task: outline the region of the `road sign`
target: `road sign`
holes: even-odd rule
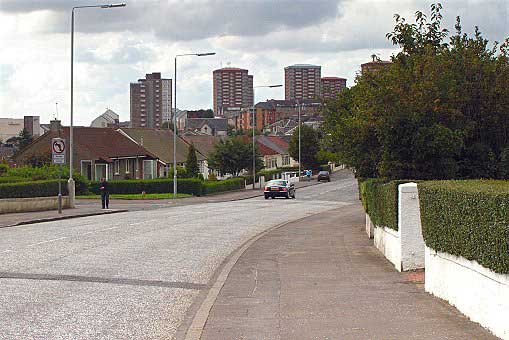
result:
[[[65,156],[66,144],[64,139],[60,138],[53,138],[51,141],[52,156],[52,160],[54,164],[65,164]]]

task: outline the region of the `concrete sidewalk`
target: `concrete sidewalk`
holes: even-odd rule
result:
[[[195,204],[220,202],[240,200],[263,196],[263,192],[259,189],[253,190],[245,190],[219,193],[212,195],[177,199],[135,200],[110,199],[109,206],[113,209],[103,210],[100,206],[101,203],[99,199],[77,199],[75,209],[64,209],[60,215],[56,210],[32,212],[0,214],[0,228],[35,223],[88,216],[140,210],[151,210],[163,208]],[[317,181],[297,183],[297,188],[301,188],[312,185],[316,185]]]
[[[233,267],[210,312],[202,334],[202,339],[415,339],[497,339],[486,330],[462,316],[457,310],[446,303],[424,292],[423,283],[415,282],[415,276],[395,271],[393,266],[377,251],[363,231],[364,213],[358,203],[288,224],[272,231],[259,239],[248,248]]]

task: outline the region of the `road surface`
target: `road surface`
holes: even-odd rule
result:
[[[266,200],[259,198],[230,202],[208,203],[73,219],[0,229],[0,339],[117,339],[122,338],[151,339],[166,339],[174,337],[190,306],[200,292],[209,288],[210,279],[227,256],[249,239],[263,231],[282,223],[354,203],[357,199],[356,182],[350,174],[342,172],[331,182],[299,189],[295,200],[282,199]]]

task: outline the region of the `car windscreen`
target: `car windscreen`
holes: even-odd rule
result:
[[[327,171],[320,171],[319,174],[322,175],[327,175],[330,173]]]
[[[267,185],[269,186],[273,185],[271,186],[285,186],[287,185],[286,181],[282,180],[272,180],[274,181],[269,181]]]

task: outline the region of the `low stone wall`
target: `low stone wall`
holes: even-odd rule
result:
[[[425,290],[434,295],[447,301],[472,320],[479,323],[503,339],[509,339],[509,275],[497,274],[473,261],[446,253],[438,252],[426,246],[425,253],[426,276],[425,281]]]
[[[20,198],[0,199],[0,214],[8,213],[27,212],[35,211],[54,210],[58,209],[58,197],[54,196],[55,197],[46,197],[24,198]],[[70,208],[69,196],[64,196],[66,197],[62,197],[62,208]]]

